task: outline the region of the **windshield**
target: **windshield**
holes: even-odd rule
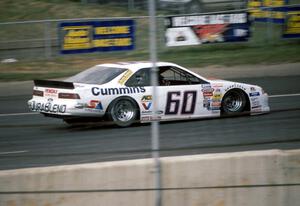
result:
[[[105,67],[99,66],[95,66],[91,68],[79,73],[78,74],[67,79],[64,81],[71,82],[79,83],[94,84],[103,84],[107,83],[115,78],[119,75],[127,70],[128,69],[120,68]]]

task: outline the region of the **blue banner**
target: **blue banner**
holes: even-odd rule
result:
[[[253,20],[259,22],[270,22],[274,23],[283,24],[284,23],[286,7],[284,6],[287,5],[289,1],[287,0],[271,0],[273,1],[267,0],[248,0],[248,6],[250,15]]]
[[[293,6],[295,7],[291,7],[287,8],[286,16],[283,28],[283,33],[282,37],[285,38],[300,38],[300,6]]]
[[[134,50],[135,32],[135,24],[134,20],[117,20],[115,21],[101,21],[79,22],[66,22],[60,23],[59,28],[61,52],[63,54],[85,53],[96,52],[114,51],[127,50]]]

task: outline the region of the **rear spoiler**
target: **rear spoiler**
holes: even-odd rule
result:
[[[74,89],[74,84],[70,82],[57,81],[49,80],[34,80],[34,84],[35,86],[48,87],[58,88],[65,89]]]

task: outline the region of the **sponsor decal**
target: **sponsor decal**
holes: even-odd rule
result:
[[[152,95],[146,95],[142,97],[141,101],[152,101]]]
[[[211,88],[211,85],[209,84],[203,84],[200,86],[204,89],[205,88]]]
[[[203,107],[207,109],[208,111],[210,108],[211,99],[206,97],[205,97],[203,101]]]
[[[158,115],[165,113],[164,112],[160,110],[156,112]]]
[[[255,107],[260,106],[260,102],[258,101],[252,101],[251,103],[252,107]]]
[[[145,110],[149,110],[151,108],[152,104],[152,102],[143,102],[142,105]]]
[[[152,95],[146,95],[142,97],[142,100],[141,98],[143,108],[148,111],[148,109],[149,111],[152,105]]]
[[[54,89],[49,88],[45,89],[45,96],[50,97],[56,97],[58,93],[58,90]]]
[[[52,99],[48,99],[48,102],[46,103],[42,103],[34,101],[33,101],[29,104],[29,108],[33,111],[41,112],[54,113],[65,113],[66,111],[66,105],[54,104],[52,103]]]
[[[225,89],[225,92],[229,91],[230,89],[237,88],[241,89],[245,91],[246,89],[244,86],[236,83],[230,86]]]
[[[220,110],[221,104],[222,94],[220,90],[221,89],[217,89],[214,93],[214,94],[211,101],[211,108],[212,112],[214,112]]]
[[[87,107],[91,109],[94,109],[103,110],[103,107],[101,101],[97,100],[91,100],[88,106]]]
[[[58,90],[54,89],[47,89],[49,88],[45,89],[45,93],[53,94],[57,94],[58,92]]]
[[[114,88],[105,88],[93,87],[91,90],[92,94],[95,96],[103,95],[101,96],[112,95],[128,94],[145,93],[146,91],[147,90],[143,87],[132,87]]]
[[[211,109],[213,111],[219,111],[220,109],[220,107],[218,106],[212,106]]]
[[[255,92],[256,91],[255,87],[250,87],[250,91],[253,92]]]
[[[123,85],[129,78],[133,73],[131,70],[127,70],[124,75],[123,75],[119,81],[119,83]]]
[[[143,116],[142,118],[141,116],[141,121],[148,121],[161,120],[161,117],[159,116],[155,117],[151,116]]]
[[[213,96],[213,100],[220,100],[222,96],[222,94],[218,94],[216,92]]]
[[[150,115],[151,113],[151,115],[155,112],[151,111],[146,110],[148,111],[143,111],[141,112],[143,116],[144,115]],[[155,113],[158,115],[160,115],[164,113],[164,112],[160,110]]]
[[[252,106],[252,109],[258,109],[262,107],[261,105],[256,105],[258,106]]]
[[[214,94],[213,98],[216,99],[221,99],[222,97],[222,93],[220,89],[216,89],[214,93]]]
[[[212,97],[213,96],[213,92],[203,92],[203,97]]]
[[[223,84],[221,83],[215,83],[211,85],[213,86],[211,87],[218,88],[223,87]]]
[[[214,102],[214,100],[211,104],[212,108],[214,108],[218,107],[218,108],[221,106],[221,102]]]
[[[208,88],[204,88],[201,90],[203,93],[208,92],[214,92],[214,89],[210,87],[206,87]]]
[[[258,92],[251,92],[253,93],[249,93],[250,98],[251,97],[260,96],[260,93]]]

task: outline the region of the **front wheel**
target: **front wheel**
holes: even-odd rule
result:
[[[121,127],[125,127],[129,126],[134,123],[137,117],[137,111],[138,111],[137,107],[135,103],[132,99],[128,98],[122,98],[114,101],[110,106],[108,110],[108,114],[109,120],[113,121],[115,124]]]
[[[222,102],[222,111],[223,115],[231,115],[238,114],[244,111],[246,106],[247,100],[245,95],[242,91],[238,90],[229,90],[224,96]]]

